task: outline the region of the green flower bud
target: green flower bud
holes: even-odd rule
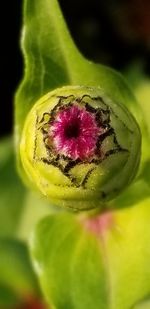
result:
[[[119,102],[115,102],[100,88],[77,86],[66,86],[51,92],[39,99],[30,112],[25,122],[20,148],[21,159],[23,167],[31,182],[51,201],[55,204],[76,209],[91,209],[97,207],[102,207],[103,202],[111,199],[118,195],[122,189],[128,185],[133,179],[136,173],[139,163],[140,157],[141,137],[138,125],[133,117],[127,109]]]

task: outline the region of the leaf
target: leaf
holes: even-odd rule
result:
[[[139,123],[141,123],[142,135],[142,142],[143,146],[142,157],[143,164],[141,164],[140,177],[144,179],[147,183],[149,186],[150,184],[150,154],[149,150],[150,138],[150,124],[149,120],[150,104],[149,105],[150,97],[150,81],[144,72],[143,64],[139,63],[135,63],[137,64],[132,64],[128,69],[126,76],[127,76],[128,80],[132,86],[133,90],[141,108],[141,116],[143,117],[144,121]]]
[[[150,123],[149,119],[150,107],[149,100],[150,102],[150,80],[149,80],[141,74],[141,78],[138,84],[135,88],[135,94],[139,102],[143,115],[142,115],[144,119],[145,128],[143,128],[145,134],[143,134],[143,144],[145,144],[146,154],[147,152],[147,158],[145,161],[146,166],[148,161],[148,166],[149,166],[150,158],[149,146],[150,142]],[[149,168],[148,168],[149,172],[150,170]],[[147,143],[147,147],[146,145]]]
[[[146,297],[145,299],[141,301],[132,308],[133,309],[149,309],[150,307],[150,301],[149,297]]]
[[[127,69],[125,73],[126,76],[134,91],[136,97],[142,110],[145,121],[148,130],[149,138],[150,136],[150,129],[149,116],[150,107],[149,103],[150,93],[150,80],[144,71],[144,63],[138,62],[134,62],[136,63],[132,63]]]
[[[1,237],[0,240],[0,282],[9,289],[17,295],[17,297],[23,298],[28,297],[32,295],[39,295],[39,291],[37,282],[36,277],[33,271],[28,251],[26,245],[22,242],[11,238],[7,238]]]
[[[95,309],[103,308],[112,309],[131,309],[136,305],[150,293],[150,273],[149,269],[150,251],[149,243],[150,235],[150,198],[140,202],[134,207],[124,210],[106,213],[92,217],[80,215],[76,216],[69,214],[52,215],[42,220],[37,227],[31,244],[33,261],[40,281],[43,292],[49,304],[58,309],[72,309],[88,308]]]
[[[17,95],[16,108],[18,126],[22,125],[24,118],[31,107],[40,96],[54,88],[66,83],[69,84],[69,79],[66,68],[67,64],[67,57],[68,53],[73,54],[75,49],[68,32],[66,31],[66,27],[56,0],[49,1],[49,0],[44,1],[40,0],[36,1],[35,0],[31,1],[26,0],[24,3],[24,26],[22,38],[22,46],[24,54],[26,67],[25,76]]]
[[[139,202],[141,202],[147,198],[150,197],[150,189],[149,172],[149,165],[150,164],[146,163],[145,168],[147,167],[147,171],[143,170],[137,179],[127,188],[115,199],[110,202],[109,206],[115,209],[116,208],[124,208],[132,206],[136,206]],[[146,177],[147,174],[147,179]]]
[[[109,270],[110,282],[112,289],[112,309],[127,309],[131,307],[136,303],[147,296],[150,292],[150,274],[149,270],[150,250],[149,242],[150,236],[150,228],[149,224],[150,218],[150,198],[148,198],[139,202],[133,207],[120,211],[114,212],[113,227],[107,230],[104,236],[105,253],[107,257],[107,266]]]
[[[3,285],[0,282],[0,304],[1,308],[14,308],[16,307],[18,303],[18,299],[14,292],[9,288],[7,286]]]
[[[105,281],[105,274],[101,248],[97,244],[96,239],[84,231],[73,215],[69,214],[60,214],[60,215],[48,217],[41,222],[36,229],[36,233],[33,238],[33,252],[35,267],[39,276],[44,294],[50,306],[59,309],[85,308],[94,309],[106,309],[108,301],[107,296],[107,285]]]
[[[149,103],[150,97],[150,80],[147,78],[142,78],[141,80],[135,89],[135,93],[138,100],[140,104],[143,111],[143,116],[144,114],[146,124],[147,124],[149,136],[150,138],[150,127],[149,116],[148,116],[150,112],[150,107]]]
[[[20,239],[28,242],[29,239],[37,223],[44,217],[52,213],[57,213],[61,212],[61,209],[53,207],[54,206],[50,205],[48,201],[40,196],[31,191],[28,191],[24,205],[24,207],[20,221],[19,226],[18,224],[17,234],[19,238]]]
[[[150,159],[148,160],[147,161],[143,166],[143,168],[141,172],[140,178],[143,178],[145,182],[146,182],[150,189]]]
[[[0,236],[17,237],[21,239],[27,240],[29,237],[35,224],[44,216],[52,212],[56,211],[45,199],[35,193],[32,193],[24,187],[17,173],[15,163],[15,158],[13,145],[13,141],[11,137],[1,140],[0,145],[0,172],[2,176],[0,179]]]
[[[16,171],[14,154],[13,147],[13,143],[11,138],[6,138],[0,142],[0,175],[1,173],[0,182],[0,236],[12,236],[16,235],[17,230],[19,223],[20,217],[23,211],[24,207],[24,202],[27,190],[25,188],[22,184],[18,176]]]

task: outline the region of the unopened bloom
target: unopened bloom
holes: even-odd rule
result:
[[[48,199],[56,204],[77,209],[86,209],[100,206],[102,202],[113,198],[127,185],[131,182],[136,173],[140,157],[140,148],[141,138],[139,129],[135,120],[126,108],[117,102],[113,102],[100,88],[92,88],[79,86],[75,87],[68,86],[57,89],[43,97],[34,105],[26,120],[20,148],[22,164],[30,180]]]

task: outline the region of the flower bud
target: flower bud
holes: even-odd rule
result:
[[[30,180],[49,200],[58,205],[75,209],[91,209],[97,207],[103,207],[103,202],[111,199],[118,195],[122,189],[130,183],[135,175],[139,164],[140,156],[141,137],[138,125],[133,117],[127,109],[119,102],[115,102],[99,88],[79,86],[66,86],[49,93],[39,99],[30,112],[25,122],[20,148],[21,159],[24,169]]]

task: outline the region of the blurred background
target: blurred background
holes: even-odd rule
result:
[[[75,42],[86,57],[113,67],[119,70],[123,71],[133,63],[141,63],[144,71],[148,76],[150,73],[150,0],[104,0],[59,0],[61,6],[66,19]],[[23,64],[19,44],[19,40],[22,18],[21,14],[22,10],[22,0],[15,0],[13,1],[3,1],[0,12],[1,16],[0,20],[1,24],[0,30],[1,32],[1,46],[0,51],[1,55],[0,60],[0,81],[1,101],[3,105],[3,109],[0,115],[0,135],[6,135],[12,131],[12,115],[13,97],[14,93],[23,73]]]

